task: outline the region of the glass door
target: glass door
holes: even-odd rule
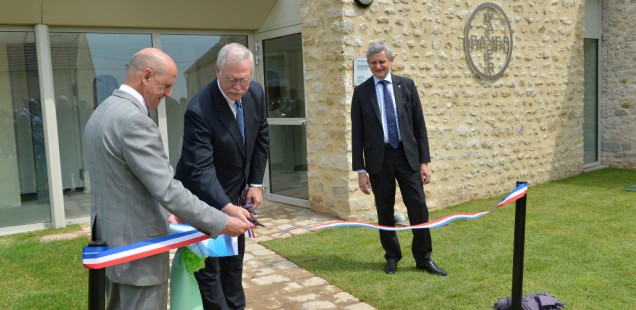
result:
[[[257,37],[258,46],[262,46],[259,56],[263,85],[267,97],[270,146],[265,195],[266,199],[304,207],[308,207],[308,191],[305,101],[302,44],[302,38],[300,33],[287,33],[272,34],[268,37],[264,36]]]
[[[40,94],[38,63],[36,55],[35,33],[31,31],[0,31],[0,133],[0,172],[0,228],[46,222],[51,221],[51,212],[50,205],[43,117]]]

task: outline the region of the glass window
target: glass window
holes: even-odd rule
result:
[[[300,34],[293,34],[263,41],[265,78],[266,84],[266,92],[269,108],[269,118],[305,118],[303,61],[302,50],[302,39]]]
[[[127,65],[132,55],[139,50],[152,45],[151,34],[87,33],[51,32],[50,39],[59,143],[66,218],[84,217],[90,215],[90,177],[85,165],[82,142],[85,125],[96,107],[124,82]]]
[[[239,43],[247,46],[247,36],[215,35],[167,35],[161,35],[161,46],[163,51],[170,55],[177,65],[178,69],[177,79],[174,86],[172,96],[165,99],[167,119],[170,164],[175,168],[181,154],[181,149],[183,138],[183,117],[190,99],[202,88],[216,78],[215,68],[218,52],[225,45],[231,43]]]
[[[584,140],[584,164],[594,163],[599,161],[598,154],[598,39],[584,39],[584,122],[583,126]]]
[[[41,108],[38,69],[34,31],[25,32],[0,32],[0,133],[0,169],[2,173],[0,177],[0,227],[5,227],[45,222],[51,221],[49,201],[47,168]]]

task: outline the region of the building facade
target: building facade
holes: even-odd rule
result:
[[[217,0],[182,3],[161,0],[150,1],[9,0],[0,14],[0,152],[0,235],[87,221],[90,210],[90,172],[84,168],[82,129],[95,107],[123,81],[127,61],[136,50],[152,46],[161,48],[174,58],[180,70],[174,92],[153,115],[161,130],[165,149],[174,165],[180,154],[183,113],[190,98],[214,77],[214,65],[219,47],[232,41],[247,45],[257,57],[254,78],[264,86],[268,98],[271,146],[265,187],[267,199],[289,203],[345,219],[375,220],[373,199],[357,190],[357,175],[351,170],[350,101],[356,83],[370,75],[364,71],[365,50],[372,40],[384,39],[395,51],[394,73],[412,78],[418,87],[431,144],[433,181],[425,190],[430,208],[442,208],[472,199],[507,193],[519,179],[534,185],[607,166],[636,169],[636,113],[632,97],[636,70],[631,63],[635,30],[629,27],[636,5],[629,1],[569,0],[509,1],[375,0],[366,6],[352,0],[324,1],[290,0]]]

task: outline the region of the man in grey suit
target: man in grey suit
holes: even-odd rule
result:
[[[129,62],[125,83],[95,109],[87,124],[84,135],[85,151],[91,176],[92,197],[91,220],[94,240],[106,241],[110,247],[114,248],[165,235],[169,232],[168,220],[170,213],[213,238],[223,233],[233,236],[240,235],[253,226],[248,219],[249,213],[240,207],[228,206],[219,211],[200,200],[173,178],[174,174],[164,150],[158,127],[148,115],[148,110],[156,108],[164,97],[171,94],[177,72],[176,64],[170,57],[158,49],[147,48],[135,53]],[[106,293],[108,300],[108,309],[166,309],[169,271],[169,252],[106,268]]]
[[[375,200],[379,224],[385,226],[395,226],[394,208],[397,179],[411,225],[421,224],[428,221],[428,211],[426,206],[423,185],[430,183],[431,173],[427,163],[431,162],[427,133],[420,100],[413,80],[391,74],[393,54],[384,41],[373,41],[367,51],[367,62],[373,76],[355,88],[352,100],[351,112],[352,132],[352,169],[358,173],[359,189],[366,194],[370,194],[372,187]],[[436,275],[447,276],[446,271],[436,265],[431,258],[432,252],[431,238],[429,229],[415,229],[413,233],[412,251],[417,268]],[[397,234],[393,231],[384,231],[380,230],[380,240],[385,252],[386,265],[384,271],[388,274],[395,274],[402,254]]]

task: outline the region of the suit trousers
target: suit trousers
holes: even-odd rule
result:
[[[151,286],[135,286],[112,282],[106,277],[105,285],[107,304],[107,310],[134,309],[141,309],[158,310],[167,309],[168,291],[168,282],[159,285]]]
[[[242,281],[243,261],[245,250],[245,236],[241,234],[238,238],[238,246],[239,254],[235,256],[221,257],[208,257],[205,261],[205,267],[194,273],[198,283],[204,310],[211,310],[244,309],[246,304],[245,296]]]
[[[395,227],[394,209],[396,190],[396,179],[401,192],[411,225],[421,224],[429,220],[428,210],[426,206],[424,193],[419,170],[414,171],[409,164],[402,145],[396,149],[386,148],[384,152],[383,166],[378,174],[370,174],[370,180],[375,200],[379,225]],[[418,266],[431,259],[432,249],[430,229],[413,229],[412,254]],[[399,261],[402,257],[399,240],[396,232],[379,230],[380,238],[385,254],[385,259],[395,259]]]

